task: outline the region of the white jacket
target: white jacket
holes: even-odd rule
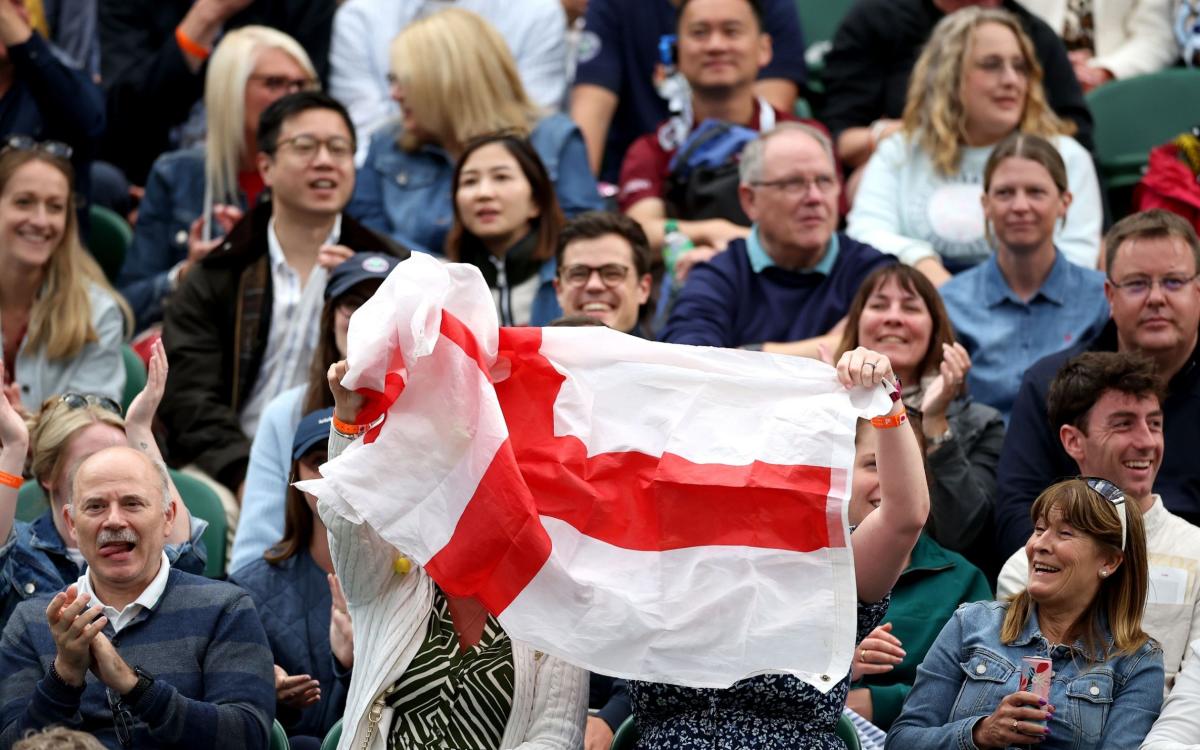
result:
[[[1170,66],[1179,58],[1180,50],[1173,29],[1174,13],[1174,0],[1092,0],[1093,8],[1095,56],[1088,65],[1107,69],[1118,79],[1155,72]],[[1020,4],[1039,17],[1058,33],[1063,31],[1067,0],[1019,0]]]
[[[1195,657],[1188,643],[1200,637],[1200,529],[1166,509],[1160,497],[1155,494],[1153,506],[1143,517],[1151,582],[1141,626],[1162,647],[1166,689],[1170,690],[1183,663],[1185,668]],[[1002,599],[1025,589],[1028,577],[1028,563],[1024,549],[1018,549],[1004,566],[997,581],[997,598]],[[1200,748],[1200,733],[1195,740]]]
[[[1165,702],[1161,713],[1141,746],[1141,750],[1200,750],[1200,657],[1200,639],[1190,643],[1189,650],[1188,667],[1178,674],[1174,686]]]
[[[379,750],[386,749],[392,710],[377,700],[383,691],[401,677],[422,643],[433,602],[433,582],[426,573],[415,564],[407,573],[397,573],[392,565],[399,554],[346,504],[321,501],[317,508],[329,532],[333,562],[346,596],[354,634],[354,673],[348,693],[339,750]],[[514,690],[511,712],[501,740],[501,748],[517,750],[574,750],[582,747],[587,707],[588,674],[582,670],[513,640]],[[329,454],[331,460],[343,451],[350,442],[331,431]],[[369,744],[364,744],[371,718],[376,718]]]

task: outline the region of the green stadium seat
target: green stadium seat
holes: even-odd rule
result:
[[[338,744],[342,733],[342,721],[340,718],[331,728],[323,740],[321,745],[320,750],[336,750]]]
[[[92,205],[89,209],[90,232],[87,241],[88,249],[103,270],[110,283],[115,284],[122,267],[128,247],[132,239],[132,230],[127,221],[115,212],[102,206]]]

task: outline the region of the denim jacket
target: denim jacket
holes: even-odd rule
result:
[[[1036,614],[1030,618],[1014,644],[1002,644],[999,633],[1008,606],[1007,602],[977,602],[960,606],[941,632],[917,672],[917,678],[898,720],[893,724],[885,747],[896,750],[915,748],[951,748],[975,750],[971,732],[979,720],[991,714],[1004,697],[1018,690],[1023,656],[1050,656],[1054,671],[1049,702],[1057,710],[1049,725],[1052,733],[1035,746],[1044,750],[1106,750],[1138,747],[1160,712],[1164,679],[1162,652],[1155,642],[1147,642],[1134,655],[1114,655],[1102,661],[1088,662],[1082,643],[1051,648],[1038,627]]]
[[[67,548],[53,521],[53,510],[49,509],[31,523],[15,521],[9,538],[0,548],[0,630],[6,624],[17,604],[26,599],[61,590],[79,577],[82,571],[67,554]],[[191,539],[179,545],[167,544],[164,549],[172,566],[196,575],[203,575],[207,560],[207,550],[200,537],[208,526],[207,521],[191,516]]]
[[[132,306],[136,319],[136,328],[140,331],[162,320],[164,302],[173,290],[168,275],[171,269],[187,257],[189,232],[192,222],[204,212],[205,174],[205,151],[201,147],[167,152],[155,160],[146,184],[131,242],[119,280],[120,290]],[[245,196],[239,193],[238,207],[246,209]]]
[[[452,201],[453,160],[445,150],[435,145],[425,145],[410,153],[397,146],[402,124],[397,122],[376,132],[371,141],[366,161],[358,171],[354,194],[345,212],[369,228],[388,235],[401,244],[414,250],[441,255],[453,220]],[[562,114],[552,114],[538,122],[530,134],[530,142],[546,168],[563,212],[570,217],[586,211],[603,209],[603,203],[589,165],[581,133],[571,120]]]

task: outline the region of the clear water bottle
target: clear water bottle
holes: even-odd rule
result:
[[[663,253],[663,258],[668,278],[673,278],[676,263],[681,256],[696,247],[687,235],[680,231],[677,222],[672,219],[668,219],[664,226],[665,231]]]

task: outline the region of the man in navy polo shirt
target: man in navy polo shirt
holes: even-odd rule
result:
[[[863,280],[873,269],[896,260],[837,232],[839,186],[831,142],[823,133],[802,123],[783,123],[746,146],[741,156],[739,196],[744,210],[754,223],[748,239],[732,241],[726,251],[692,269],[661,337],[665,342],[747,348],[805,356],[819,356],[822,344],[830,351],[836,347],[851,300]]]
[[[604,181],[616,183],[622,159],[634,139],[653,130],[672,113],[656,88],[656,72],[661,73],[659,48],[661,37],[675,33],[679,0],[592,0],[588,6],[569,112],[584,134],[592,167]],[[803,37],[794,0],[761,0],[764,31],[775,41],[771,62],[759,73],[756,91],[780,111],[791,111],[806,75]]]

